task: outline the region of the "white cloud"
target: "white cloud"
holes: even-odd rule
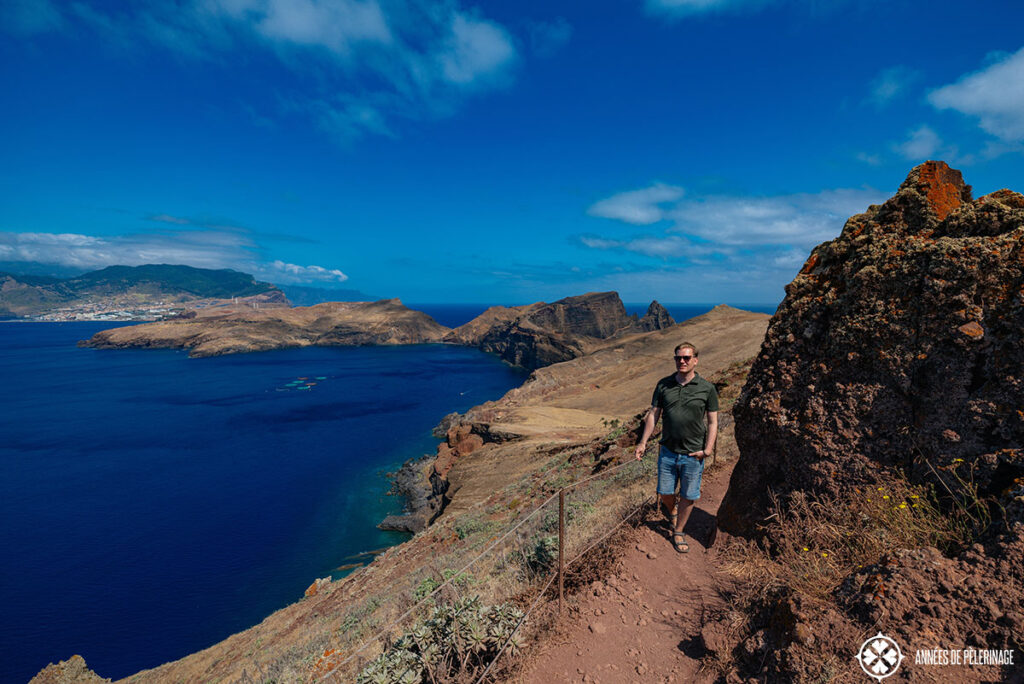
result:
[[[674,17],[681,17],[713,12],[743,9],[770,4],[771,0],[646,0],[646,8],[649,13],[658,14]]]
[[[249,273],[274,282],[303,283],[343,282],[349,277],[340,270],[313,265],[303,266],[277,261],[266,263],[259,259],[260,248],[246,235],[236,230],[177,230],[159,234],[96,236],[70,233],[0,232],[0,260],[57,264],[84,270],[93,270],[112,265],[179,264],[211,269],[230,268]]]
[[[883,162],[882,157],[878,154],[871,154],[864,152],[859,152],[854,156],[857,160],[872,166],[880,166]]]
[[[652,224],[667,218],[666,210],[660,205],[677,201],[683,196],[684,192],[682,188],[660,184],[656,184],[648,188],[620,193],[591,205],[587,212],[589,215],[618,220],[637,225],[645,225]]]
[[[348,280],[348,276],[338,269],[329,269],[314,265],[302,266],[283,262],[278,259],[262,266],[258,271],[262,274],[267,274],[266,277],[277,282],[303,283],[310,282],[328,282],[339,283]]]
[[[895,66],[883,70],[872,81],[870,85],[870,94],[867,100],[878,108],[882,108],[898,97],[905,93],[910,83],[918,77],[916,72],[904,66]]]
[[[450,33],[438,57],[444,78],[450,83],[466,85],[494,75],[515,59],[516,52],[506,32],[499,26],[491,22],[470,18],[457,12],[452,18]]]
[[[776,255],[772,260],[772,264],[778,268],[793,269],[801,267],[809,256],[808,252],[794,249]]]
[[[962,156],[956,146],[945,143],[939,135],[930,127],[926,125],[922,125],[910,131],[909,130],[907,139],[901,143],[893,145],[893,149],[907,160],[917,162],[933,159],[940,159],[951,163],[968,164],[974,161],[974,155]]]
[[[697,247],[708,252],[737,248],[777,245],[807,248],[837,235],[848,217],[864,211],[869,204],[884,202],[886,195],[871,189],[834,189],[812,194],[797,194],[767,197],[713,196],[683,200],[683,188],[657,184],[648,188],[619,194],[593,205],[587,213],[637,225],[650,224],[660,220],[673,221],[665,236],[653,242],[647,237],[616,241],[614,247],[651,255],[689,254]],[[678,236],[697,239],[685,245]],[[586,246],[608,248],[595,243]]]
[[[770,197],[738,197],[718,196],[680,203],[673,212],[676,231],[697,236],[715,243],[738,246],[771,245],[788,245],[808,247],[836,236],[849,216],[864,211],[869,204],[883,202],[886,195],[870,189],[834,189],[812,194],[798,194]]]
[[[368,134],[395,135],[397,121],[449,116],[471,95],[509,83],[519,58],[516,41],[502,25],[460,7],[458,2],[434,3],[427,0],[187,0],[177,4],[152,0],[128,3],[118,10],[88,0],[70,5],[65,18],[100,34],[106,44],[135,50],[146,43],[158,45],[192,59],[233,63],[247,51],[262,50],[277,58],[295,76],[290,83],[278,82],[276,95],[286,112],[303,112],[341,142]],[[267,112],[255,112],[244,102],[241,106],[251,119],[267,122]]]
[[[982,70],[963,76],[956,82],[934,90],[928,96],[929,102],[939,110],[952,109],[966,115],[978,118],[981,129],[1006,142],[1024,142],[1024,47],[1015,53],[1007,56]]]
[[[393,36],[381,8],[375,1],[329,0],[224,0],[207,5],[212,9],[219,6],[222,12],[243,24],[248,25],[261,35],[272,41],[281,41],[296,45],[319,46],[341,54],[349,54],[354,45],[361,42],[384,44],[392,44]]]
[[[695,242],[680,235],[667,235],[665,236],[642,236],[624,240],[619,240],[593,236],[582,236],[578,238],[579,242],[588,248],[607,250],[621,250],[664,259],[680,257],[696,258],[716,253],[725,253],[731,250],[727,248],[709,247]]]
[[[942,143],[936,132],[927,125],[922,125],[910,132],[907,140],[899,145],[898,149],[905,158],[912,160],[925,160],[936,154]]]

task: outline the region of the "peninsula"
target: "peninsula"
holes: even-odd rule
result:
[[[398,298],[371,302],[331,302],[308,307],[255,309],[245,306],[224,306],[192,311],[173,319],[101,331],[79,345],[107,349],[132,348],[168,348],[189,350],[191,356],[198,357],[310,346],[352,346],[414,344],[443,342],[477,347],[497,354],[511,364],[533,369],[587,354],[606,340],[671,326],[674,322],[662,306],[653,301],[644,317],[627,315],[623,304],[615,291],[569,297],[550,304],[542,302],[520,307],[492,307],[472,321],[453,330],[439,324],[424,313],[407,308]]]

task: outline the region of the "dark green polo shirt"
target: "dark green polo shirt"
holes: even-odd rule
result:
[[[707,432],[705,413],[719,410],[717,391],[713,384],[696,374],[690,382],[680,386],[674,374],[660,380],[657,384],[652,397],[652,406],[662,409],[663,428],[660,443],[675,453],[691,453],[704,449]]]

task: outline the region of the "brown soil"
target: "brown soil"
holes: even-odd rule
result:
[[[544,642],[538,643],[519,672],[510,679],[518,684],[547,684],[551,682],[713,682],[718,675],[700,661],[708,653],[703,639],[714,640],[715,634],[700,634],[708,614],[721,612],[726,603],[721,593],[730,580],[719,570],[714,547],[709,547],[719,504],[728,485],[733,462],[707,472],[701,498],[696,504],[686,528],[690,545],[687,554],[677,553],[669,542],[667,522],[653,510],[638,527],[627,532],[621,555],[602,580],[593,581],[584,591],[568,600],[566,615]]]

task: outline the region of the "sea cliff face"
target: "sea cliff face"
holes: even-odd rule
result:
[[[517,307],[492,307],[472,321],[451,331],[445,339],[452,342],[471,345],[496,354],[513,365],[534,369],[580,356],[599,345],[600,341],[632,333],[661,329],[675,324],[670,315],[659,303],[653,301],[645,317],[628,316],[617,292],[602,292],[565,298],[549,304],[543,302]]]
[[[245,307],[198,311],[195,317],[158,322],[101,331],[81,345],[105,349],[128,348],[168,348],[189,350],[191,356],[198,357],[307,346],[376,345],[410,344],[440,342],[449,329],[438,324],[424,313],[408,309],[397,298],[375,302],[338,302],[288,309],[254,310]]]

